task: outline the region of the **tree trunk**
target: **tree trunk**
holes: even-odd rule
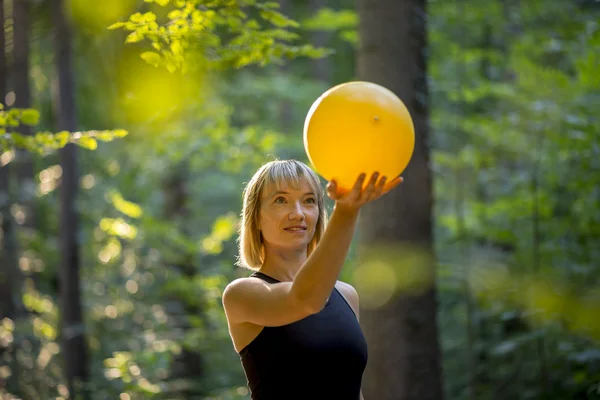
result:
[[[403,174],[405,181],[400,187],[377,202],[366,206],[362,212],[359,232],[359,255],[365,268],[363,277],[382,285],[365,297],[359,287],[366,287],[364,279],[358,278],[356,284],[361,296],[361,320],[369,346],[369,361],[363,382],[363,392],[366,399],[389,400],[443,400],[443,387],[436,315],[435,258],[433,250],[432,213],[432,176],[429,164],[428,127],[428,92],[426,66],[426,17],[425,0],[358,0],[359,25],[358,78],[383,85],[398,95],[408,107],[414,121],[416,138],[414,154],[409,166]],[[389,298],[380,297],[386,288],[389,292]]]
[[[283,99],[280,104],[279,114],[280,128],[285,134],[290,134],[293,126],[293,108],[291,103],[288,99]],[[293,8],[290,0],[280,0],[279,3],[280,12],[285,15],[293,18]],[[289,73],[290,69],[291,69],[289,63],[285,63],[279,67],[281,73]]]
[[[10,171],[11,164],[8,160],[0,161],[0,320],[6,318],[17,320],[25,314],[21,298],[20,286],[22,281],[18,264],[18,249],[15,228],[15,222],[9,208],[13,202],[10,189]],[[0,386],[10,391],[17,391],[18,387],[20,372],[16,358],[16,348],[18,344],[13,342],[10,346],[4,347],[0,346],[0,361],[11,369],[11,377],[8,383],[0,378]],[[7,84],[8,68],[4,49],[6,49],[4,1],[0,0],[0,104],[4,104],[7,91]]]
[[[84,333],[84,322],[82,318],[82,305],[80,289],[80,262],[78,236],[79,228],[79,221],[76,205],[79,178],[76,147],[72,143],[60,150],[60,161],[63,172],[60,190],[60,202],[61,206],[60,225],[61,260],[59,276],[60,284],[62,345],[65,369],[70,398],[88,398],[85,388],[88,377],[87,351]],[[56,29],[55,44],[55,57],[58,76],[57,111],[58,130],[76,131],[77,125],[76,118],[74,72],[72,65],[71,30],[64,12],[64,4],[62,0],[53,0],[54,25]]]
[[[31,5],[30,0],[13,0],[13,57],[12,74],[15,99],[13,107],[18,108],[29,108],[31,104],[31,92],[29,75],[30,57],[30,11]],[[17,195],[18,201],[25,211],[25,219],[22,225],[31,229],[35,226],[34,203],[35,194],[33,155],[25,151],[17,151],[14,167],[18,176]],[[16,129],[18,133],[29,135],[32,131],[30,127],[23,125]]]
[[[11,300],[6,312],[13,318],[18,318],[26,314],[21,297],[21,287],[23,276],[18,266],[19,248],[17,237],[18,226],[10,212],[11,204],[18,203],[23,208],[25,217],[21,225],[28,228],[33,228],[34,211],[34,175],[32,155],[26,151],[15,150],[14,159],[9,163],[0,167],[0,193],[7,195],[0,201],[1,205],[3,241],[2,246],[2,263],[6,266],[3,270],[10,287],[6,294]],[[12,108],[27,108],[31,106],[29,72],[29,55],[30,51],[29,34],[30,27],[29,20],[29,0],[13,0],[12,5],[12,19],[13,37],[11,74],[15,98]],[[4,91],[8,92],[9,85],[5,78],[9,75],[4,62],[2,78]],[[14,129],[21,134],[31,134],[31,129],[24,125]],[[16,180],[16,185],[11,182],[12,178]],[[5,101],[4,92],[1,101]],[[3,51],[7,43],[3,43]]]
[[[30,5],[28,0],[14,0],[13,5],[13,33],[14,37],[13,56],[13,72],[15,99],[14,107],[21,108],[29,107],[31,102],[29,74],[29,55],[30,51],[29,34],[30,27],[29,14]],[[23,126],[23,130],[28,129]]]
[[[331,73],[331,58],[328,57],[321,58],[312,60],[312,75],[318,80],[326,83],[330,83]],[[330,32],[324,31],[314,31],[312,35],[312,44],[318,47],[326,47],[330,36],[331,36]],[[311,0],[310,5],[310,10],[311,14],[315,14],[322,8],[327,6],[326,0]]]
[[[5,98],[7,90],[7,66],[5,52],[6,45],[5,28],[4,0],[0,0],[0,48],[2,49],[0,52],[0,104],[5,104]]]
[[[182,226],[184,234],[191,234],[185,221],[189,220],[190,209],[188,188],[186,184],[189,180],[189,165],[186,159],[179,163],[171,166],[163,184],[163,191],[165,199],[163,214],[163,219]],[[201,351],[184,348],[173,360],[170,367],[170,381],[179,382],[177,395],[187,398],[200,398],[206,394],[196,383],[204,377],[206,365]],[[200,307],[192,306],[183,298],[175,295],[166,299],[166,303],[178,304],[178,306],[166,308],[173,321],[181,321],[182,324],[173,327],[182,331],[186,335],[191,325],[188,320],[188,316],[192,315],[196,316],[200,315],[205,311]],[[188,254],[182,254],[175,260],[170,260],[168,268],[175,268],[188,279],[193,279],[197,273],[193,257]]]
[[[10,281],[10,267],[14,258],[7,248],[7,244],[11,239],[12,223],[10,214],[9,177],[8,170],[10,164],[0,161],[0,320],[6,317],[11,317],[12,312],[12,297]],[[4,26],[5,19],[4,14],[4,0],[0,0],[0,47],[3,51],[0,51],[0,104],[4,105],[6,93],[7,74],[6,59],[4,50],[6,45]],[[7,239],[7,229],[9,236],[8,241]]]

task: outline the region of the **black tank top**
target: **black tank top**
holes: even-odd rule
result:
[[[277,327],[264,327],[258,336],[240,352],[241,360],[253,400],[359,400],[362,378],[367,361],[367,345],[360,326],[352,309],[340,293],[334,288],[323,310],[291,324]],[[280,281],[259,272],[250,275],[274,284]]]

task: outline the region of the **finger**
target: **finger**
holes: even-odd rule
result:
[[[374,172],[370,179],[368,184],[364,192],[362,197],[365,201],[369,201],[373,195],[375,191],[375,185],[376,185],[379,174],[378,172]]]
[[[387,176],[383,176],[379,181],[377,185],[374,193],[374,197],[377,198],[383,194],[384,192],[385,185],[387,180]]]
[[[337,183],[335,180],[331,180],[328,184],[326,188],[328,196],[333,200],[337,200],[339,197]]]
[[[386,185],[383,190],[383,194],[387,193],[399,185],[404,181],[404,178],[402,177],[397,177]]]
[[[366,173],[361,173],[357,179],[350,193],[356,198],[360,198],[360,194],[362,191],[363,184],[366,177]]]
[[[370,179],[369,184],[371,186],[375,187],[379,177],[379,172],[375,171],[377,172],[374,172]]]

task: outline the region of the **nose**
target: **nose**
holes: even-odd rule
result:
[[[291,210],[288,216],[289,220],[299,219],[302,220],[305,218],[304,211],[301,204],[298,202],[294,202]]]

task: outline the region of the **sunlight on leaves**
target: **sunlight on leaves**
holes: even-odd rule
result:
[[[133,11],[136,4],[136,0],[104,0],[100,2],[96,2],[85,0],[67,0],[66,6],[73,18],[75,24],[82,30],[89,31],[94,34],[100,34],[110,25],[115,21],[122,19]]]
[[[102,248],[98,254],[98,258],[102,263],[106,264],[110,262],[121,254],[121,245],[119,241],[115,238],[110,238],[107,242],[105,246]]]
[[[50,297],[41,295],[39,292],[29,285],[27,285],[27,289],[23,295],[23,302],[27,309],[32,312],[43,314],[57,314],[58,311],[56,305]]]
[[[22,124],[26,125],[33,126],[37,125],[39,121],[40,115],[39,111],[35,109],[23,109],[20,116],[20,120]]]
[[[62,177],[62,167],[59,165],[53,165],[41,171],[38,175],[39,183],[36,190],[38,195],[41,196],[45,195],[51,192],[57,188],[60,182],[60,178]]]
[[[91,137],[83,136],[76,142],[79,146],[89,150],[96,150],[98,145],[96,140]]]
[[[231,238],[237,231],[239,221],[237,215],[234,213],[229,213],[225,215],[218,217],[213,225],[211,234],[201,240],[201,248],[204,253],[209,254],[219,254],[223,249],[223,243]]]
[[[33,135],[25,135],[15,132],[6,133],[0,137],[0,152],[4,152],[13,149],[23,149],[44,156],[50,154],[59,149],[64,148],[67,144],[72,143],[89,150],[95,150],[97,147],[97,140],[101,140],[106,142],[126,136],[128,132],[124,130],[115,130],[113,131],[97,131],[75,132],[71,133],[66,131],[62,131],[57,133],[47,132],[38,132]],[[20,125],[17,122],[16,126]]]
[[[126,239],[132,240],[136,238],[137,234],[137,228],[127,222],[121,218],[102,218],[99,224],[100,229],[110,235],[117,236]]]
[[[119,69],[120,91],[120,103],[122,108],[113,110],[117,112],[123,112],[129,121],[137,123],[146,123],[150,121],[166,121],[185,111],[188,106],[201,102],[211,88],[205,86],[209,83],[203,80],[198,74],[190,76],[177,72],[172,73],[163,68],[156,68],[144,63],[123,58]]]
[[[126,389],[130,392],[134,391],[146,395],[156,394],[161,392],[160,386],[152,383],[144,375],[142,370],[134,358],[132,353],[128,352],[114,352],[112,358],[104,359],[104,364],[105,368],[104,373],[105,377],[110,380],[121,379],[124,384]]]
[[[252,64],[265,65],[269,63],[306,56],[316,58],[329,54],[328,50],[316,48],[309,44],[294,45],[300,36],[289,29],[299,27],[299,23],[281,13],[276,2],[247,1],[245,5],[229,2],[222,3],[214,2],[207,3],[196,0],[170,2],[167,15],[168,20],[159,24],[147,14],[133,13],[126,21],[122,20],[111,25],[110,29],[123,29],[129,32],[125,43],[144,42],[155,50],[155,54],[148,54],[149,49],[141,52],[151,65],[159,65],[171,72],[194,70],[203,62],[212,69],[219,70],[230,67],[239,68]],[[258,14],[260,20],[252,19],[251,14]]]
[[[215,239],[211,237],[207,237],[201,241],[201,247],[202,251],[206,254],[213,254],[213,255],[221,253],[223,251],[223,247],[221,242],[216,240]]]
[[[37,317],[33,319],[34,334],[37,336],[49,340],[55,340],[57,333],[56,329],[51,325],[44,321],[42,318]]]
[[[15,324],[12,320],[8,318],[4,318],[0,324],[0,345],[5,348],[8,348],[12,343],[14,339],[13,333],[15,328]]]
[[[168,5],[170,0],[144,0],[144,2],[151,3],[155,3],[159,5],[164,7],[164,6]]]
[[[230,239],[237,231],[238,219],[237,215],[234,213],[228,213],[227,215],[218,217],[213,226],[212,236],[217,239],[223,241]]]
[[[139,218],[142,216],[143,212],[142,208],[138,204],[125,200],[119,192],[114,191],[109,194],[110,200],[115,208],[122,213],[129,217],[134,218]]]

